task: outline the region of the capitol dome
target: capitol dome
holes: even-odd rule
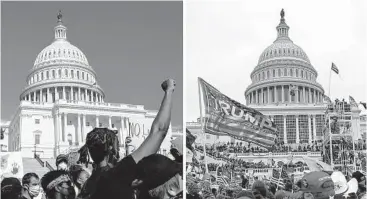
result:
[[[312,65],[307,55],[301,47],[293,43],[288,34],[289,32],[289,26],[286,24],[284,16],[285,14],[282,9],[280,23],[276,28],[277,32],[277,39],[261,53],[257,65],[251,74],[252,83],[246,90],[245,94],[247,103],[248,105],[287,104],[314,104],[323,102],[322,98],[324,91],[322,87],[316,80],[318,74]]]
[[[55,102],[60,99],[69,100],[79,100],[95,102],[103,102],[105,96],[103,90],[98,86],[96,74],[92,67],[90,66],[84,53],[77,47],[71,44],[67,39],[67,28],[63,25],[61,12],[60,14],[59,12],[57,25],[54,29],[54,41],[40,52],[36,58],[32,69],[27,77],[27,85],[20,96],[20,100],[25,100],[43,102]]]
[[[78,64],[85,67],[90,67],[87,59],[83,52],[80,49],[73,45],[65,39],[58,39],[53,42],[53,43],[42,50],[37,57],[34,63],[34,65],[33,69],[44,66],[50,63],[71,63]]]

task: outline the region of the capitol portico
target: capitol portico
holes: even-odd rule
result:
[[[8,147],[9,151],[22,151],[23,157],[33,157],[35,152],[42,158],[52,158],[61,153],[66,153],[72,148],[78,148],[84,144],[87,133],[96,127],[105,127],[117,130],[121,151],[125,150],[125,140],[128,135],[133,139],[129,146],[129,151],[134,150],[141,144],[148,134],[152,123],[158,111],[146,110],[143,105],[137,105],[110,103],[104,102],[105,94],[97,82],[97,75],[82,51],[67,40],[67,29],[63,24],[62,15],[58,14],[57,25],[54,29],[54,41],[40,52],[35,61],[32,69],[27,78],[27,85],[19,96],[21,101],[8,127],[9,134]],[[169,151],[170,145],[171,127],[161,148],[161,152]]]

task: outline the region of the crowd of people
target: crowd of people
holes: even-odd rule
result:
[[[161,86],[165,93],[161,105],[159,112],[153,122],[150,133],[141,145],[133,152],[122,158],[119,157],[119,141],[115,131],[105,128],[96,128],[87,134],[85,145],[79,149],[79,160],[74,164],[70,165],[67,155],[59,155],[56,160],[57,170],[49,171],[43,176],[39,176],[35,173],[26,173],[21,180],[14,178],[6,178],[1,181],[1,197],[4,199],[18,199],[22,198],[31,199],[35,199],[38,197],[48,199],[71,199],[78,198],[82,199],[125,198],[130,199],[161,198],[182,198],[183,192],[183,164],[182,149],[174,148],[171,149],[172,159],[157,153],[166,136],[170,125],[172,104],[172,96],[175,86],[175,81],[170,79],[163,82]],[[87,171],[92,164],[92,173]]]
[[[275,182],[265,178],[254,177],[250,185],[248,177],[241,175],[241,181],[236,184],[230,183],[226,184],[215,182],[206,175],[197,175],[191,171],[187,173],[187,198],[190,199],[259,199],[281,199],[285,198],[290,199],[365,199],[367,198],[366,193],[366,180],[365,175],[358,171],[354,172],[351,176],[345,176],[341,171],[313,171],[304,174],[300,180],[294,182],[290,179],[283,179],[284,186],[279,185],[280,182]],[[225,170],[231,168],[222,168]]]

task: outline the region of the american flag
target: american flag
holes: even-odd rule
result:
[[[331,70],[335,72],[337,74],[339,74],[339,70],[334,63],[332,63]]]
[[[277,129],[275,123],[266,116],[254,109],[247,107],[223,94],[211,85],[199,77],[199,83],[202,89],[205,111],[205,121],[204,129],[206,133],[217,135],[227,135],[239,140],[253,143],[257,145],[271,150],[273,145],[275,145],[276,139],[278,135]],[[219,101],[225,103],[231,107],[229,111],[227,111],[232,113],[227,113],[220,108]]]
[[[353,97],[349,96],[349,100],[351,105],[357,107],[358,107],[358,104],[356,102]]]
[[[220,185],[227,187],[229,186],[229,184],[225,176],[218,176],[217,179],[217,184]]]

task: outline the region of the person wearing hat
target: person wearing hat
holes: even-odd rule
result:
[[[335,194],[334,199],[343,198],[343,194],[347,192],[348,190],[348,186],[347,181],[343,173],[339,171],[336,171],[332,173],[331,177],[334,183],[334,188]]]
[[[64,171],[68,170],[68,156],[64,154],[61,154],[57,156],[56,160],[56,164],[57,170],[66,170]]]
[[[165,156],[158,154],[154,154],[144,158],[139,162],[137,166],[138,172],[137,179],[135,179],[132,184],[132,186],[140,191],[139,198],[148,198],[144,194],[148,193],[150,198],[170,198],[174,197],[179,198],[180,194],[182,197],[183,189],[183,164],[172,160]]]
[[[41,185],[44,191],[45,191],[46,197],[48,199],[74,199],[75,197],[75,191],[71,181],[67,172],[63,170],[56,170],[54,171],[50,171],[43,176],[41,180]]]
[[[328,198],[335,195],[334,187],[334,183],[332,179],[328,173],[321,171],[314,171],[309,173],[305,174],[301,181],[301,185],[300,190],[304,193],[311,193],[315,199],[330,199]]]
[[[10,178],[4,178],[1,183],[1,198],[4,199],[17,199],[21,197],[22,189],[22,187],[20,182],[18,179],[13,177],[8,177]]]

